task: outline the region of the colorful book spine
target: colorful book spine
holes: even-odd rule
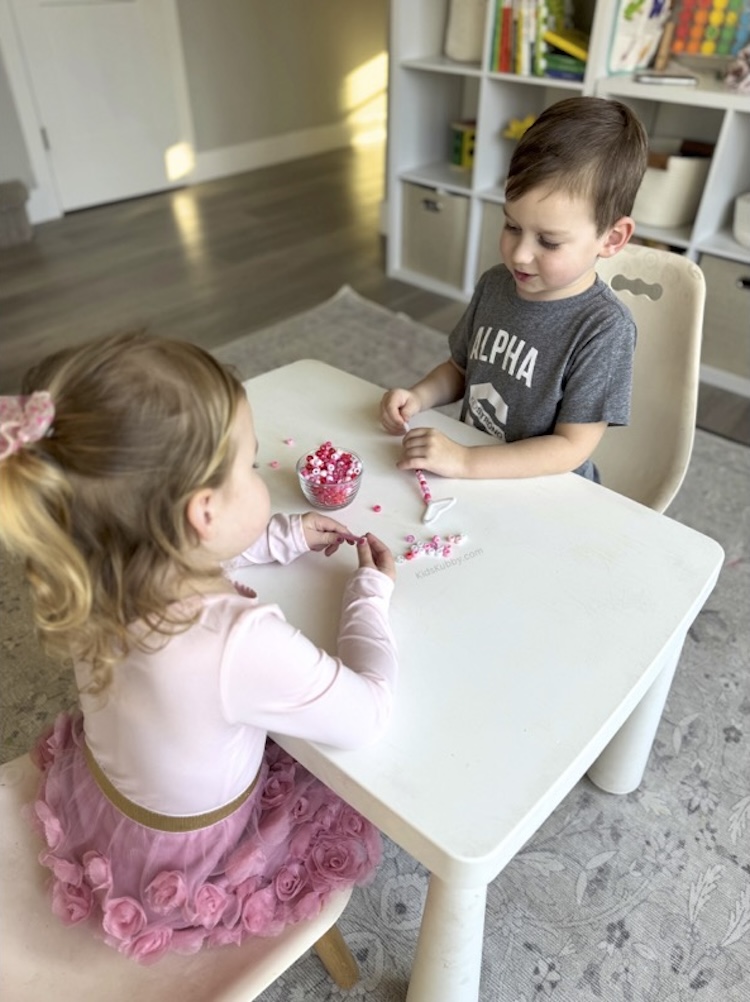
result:
[[[489,55],[488,70],[496,73],[499,69],[499,52],[502,22],[501,19],[501,0],[497,0],[495,8],[495,17],[494,21],[492,42]]]
[[[512,72],[512,57],[514,41],[514,33],[513,0],[503,0],[503,7],[501,57],[501,61],[500,68],[501,72],[508,73]]]
[[[512,56],[512,72],[517,75],[522,75],[522,42],[523,32],[524,4],[523,0],[514,0],[513,16],[514,28]]]
[[[540,77],[544,75],[546,46],[543,39],[544,32],[547,28],[548,9],[546,0],[539,0],[536,10],[534,44],[533,59],[533,67],[532,71],[534,76]]]
[[[512,45],[513,17],[513,0],[497,0],[495,10],[495,18],[492,44],[489,63],[490,72],[510,72],[508,58]]]
[[[495,15],[489,59],[489,71],[525,76],[542,77],[546,75],[550,52],[564,52],[574,57],[581,63],[585,63],[588,51],[588,36],[578,30],[564,26],[560,22],[567,7],[565,0],[495,0]],[[580,66],[551,66],[558,71],[555,75],[562,79],[581,79]]]

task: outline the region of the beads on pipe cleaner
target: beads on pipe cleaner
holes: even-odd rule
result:
[[[421,494],[426,505],[432,500],[432,497],[428,483],[422,470],[418,469],[414,471],[420,487]]]
[[[425,509],[422,518],[423,523],[428,524],[434,521],[445,511],[451,508],[456,502],[456,498],[446,498],[433,500],[429,485],[423,472],[420,468],[415,471],[420,488],[421,493],[425,504]]]

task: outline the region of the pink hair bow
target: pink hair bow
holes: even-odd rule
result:
[[[55,414],[53,400],[47,391],[39,391],[27,396],[0,396],[0,461],[15,453],[25,445],[39,440],[46,435],[54,419]]]

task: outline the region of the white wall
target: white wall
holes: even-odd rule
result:
[[[197,156],[195,182],[343,146],[369,127],[367,114],[377,107],[379,89],[380,129],[385,129],[385,60],[388,32],[389,0],[210,0],[177,0]],[[33,165],[0,53],[0,180],[20,179],[33,189],[35,183]],[[10,26],[6,3],[1,0],[5,11],[0,28]],[[367,67],[374,71],[367,83]]]
[[[201,180],[276,163],[347,145],[368,129],[368,115],[379,110],[381,135],[385,132],[389,0],[212,0],[178,0],[178,6],[197,154],[193,180]]]
[[[387,49],[388,0],[211,0],[177,0],[198,151],[210,150],[252,140],[342,122],[348,113],[342,83],[353,72]]]
[[[34,176],[24,140],[17,112],[10,88],[2,57],[0,55],[0,181],[13,180],[23,181],[29,189],[34,184]]]

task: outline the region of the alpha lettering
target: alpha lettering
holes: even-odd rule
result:
[[[500,365],[502,370],[532,388],[533,374],[538,354],[537,349],[526,346],[526,342],[501,329],[493,333],[493,327],[480,327],[476,332],[470,353],[470,359],[486,362],[492,365]]]

